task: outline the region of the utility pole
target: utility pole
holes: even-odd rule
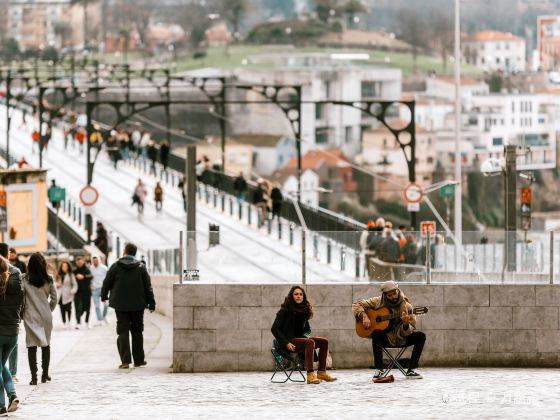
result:
[[[516,234],[517,224],[516,203],[517,181],[517,174],[516,161],[517,157],[515,145],[507,145],[505,148],[505,155],[506,159],[504,179],[505,201],[505,265],[506,271],[511,272],[516,271]]]
[[[187,153],[185,173],[187,184],[187,207],[186,222],[187,226],[186,230],[187,246],[187,276],[192,278],[192,273],[197,273],[197,254],[196,231],[196,146],[189,146],[187,148]]]
[[[461,126],[461,74],[460,27],[460,0],[455,0],[455,47],[454,51],[455,61],[455,180],[456,184],[455,188],[454,207],[454,223],[456,244],[456,271],[460,270],[462,259],[462,199],[461,146],[460,134]]]

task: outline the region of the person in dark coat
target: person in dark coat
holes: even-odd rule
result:
[[[117,320],[117,345],[121,361],[120,369],[128,369],[133,358],[135,367],[146,366],[146,361],[143,346],[143,325],[144,311],[147,307],[152,313],[155,309],[156,303],[149,275],[145,265],[136,259],[137,247],[131,243],[127,243],[124,250],[124,256],[112,265],[107,274],[102,286],[101,297],[103,302],[109,300],[109,306],[115,309]],[[130,346],[129,333],[132,339],[132,356]]]
[[[160,161],[163,167],[163,170],[166,171],[167,169],[169,159],[170,147],[169,143],[165,140],[163,140],[160,144],[159,153],[160,157]]]
[[[311,304],[307,299],[305,292],[301,286],[293,286],[277,314],[271,329],[277,343],[277,347],[283,351],[294,352],[296,353],[305,352],[305,360],[307,371],[307,384],[318,384],[323,380],[329,382],[337,380],[334,376],[329,375],[326,371],[326,361],[328,353],[328,339],[321,337],[311,336],[311,330],[309,321],[313,316],[313,308]],[[319,350],[319,365],[317,375],[314,374],[313,364],[316,346]]]
[[[108,237],[107,232],[105,228],[101,222],[97,222],[96,233],[96,238],[94,241],[95,246],[107,257],[108,256],[109,248]]]
[[[187,181],[185,176],[183,175],[178,185],[178,187],[181,191],[183,201],[183,205],[185,212],[187,209],[187,199],[186,195]]]
[[[244,177],[243,172],[240,172],[238,177],[235,178],[233,186],[234,191],[238,202],[241,203],[245,198],[245,193],[247,190],[247,183]]]
[[[272,210],[272,218],[277,217],[279,222],[280,221],[282,205],[283,201],[283,196],[281,191],[278,185],[276,185],[272,188],[271,192]]]
[[[78,329],[81,323],[82,314],[86,313],[85,321],[86,327],[89,328],[89,320],[92,295],[91,284],[93,277],[92,273],[86,265],[83,257],[79,256],[76,259],[76,267],[74,271],[75,278],[78,284],[78,290],[74,297],[75,310],[76,314],[76,320],[77,324],[75,328]]]
[[[16,394],[16,391],[12,375],[6,364],[10,355],[17,347],[18,337],[23,305],[24,293],[21,276],[18,269],[18,275],[13,275],[7,259],[0,256],[0,349],[2,368],[0,376],[0,416],[6,416],[8,411],[12,412],[17,410],[18,405],[20,401]],[[4,390],[8,397],[8,407],[6,407],[6,403]]]
[[[148,158],[149,158],[151,162],[151,166],[150,171],[155,177],[156,173],[156,163],[158,159],[158,151],[156,143],[152,141],[149,145],[147,151]]]
[[[19,269],[22,274],[25,274],[27,271],[26,264],[22,261],[19,258],[19,256],[16,251],[15,248],[10,248],[9,251],[9,261],[11,265]]]

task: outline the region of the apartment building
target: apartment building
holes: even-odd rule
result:
[[[508,73],[516,73],[524,71],[526,67],[526,44],[524,39],[511,33],[494,31],[482,31],[467,36],[462,42],[462,54],[467,64],[472,64],[485,71],[502,71]]]

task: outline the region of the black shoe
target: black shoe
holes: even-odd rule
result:
[[[20,402],[19,398],[15,394],[9,397],[9,405],[7,411],[10,412],[15,412],[17,409]]]
[[[47,375],[42,375],[41,380],[42,383],[50,382],[51,381],[51,377]]]
[[[422,375],[418,373],[413,370],[408,370],[406,374],[406,378],[409,379],[422,379]]]
[[[36,378],[32,378],[30,382],[30,385],[37,385],[37,378],[35,377]]]
[[[147,365],[147,362],[146,361],[142,361],[144,362],[136,363],[135,362],[134,367],[142,367]]]
[[[0,417],[8,417],[8,412],[6,408],[7,407],[1,407],[0,410]]]
[[[384,370],[380,369],[377,369],[377,371],[374,376],[373,378],[375,379],[379,378],[383,376]]]

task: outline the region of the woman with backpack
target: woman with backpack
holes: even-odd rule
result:
[[[30,256],[27,268],[28,272],[24,275],[23,282],[25,293],[25,305],[23,313],[23,319],[26,332],[26,344],[28,351],[28,359],[32,378],[31,379],[30,385],[37,385],[37,347],[41,347],[42,351],[42,371],[41,382],[44,383],[51,380],[48,372],[50,361],[50,343],[53,324],[52,319],[52,311],[56,308],[57,302],[57,294],[53,279],[47,272],[47,264],[45,259],[41,254],[36,252]]]
[[[7,411],[11,412],[16,411],[19,403],[11,373],[6,365],[7,360],[16,347],[18,339],[20,316],[23,305],[24,292],[21,282],[20,276],[10,276],[9,262],[4,258],[0,256],[0,358],[2,365],[2,370],[0,376],[0,416],[7,416]],[[8,407],[6,407],[6,403],[4,390],[8,397]]]

